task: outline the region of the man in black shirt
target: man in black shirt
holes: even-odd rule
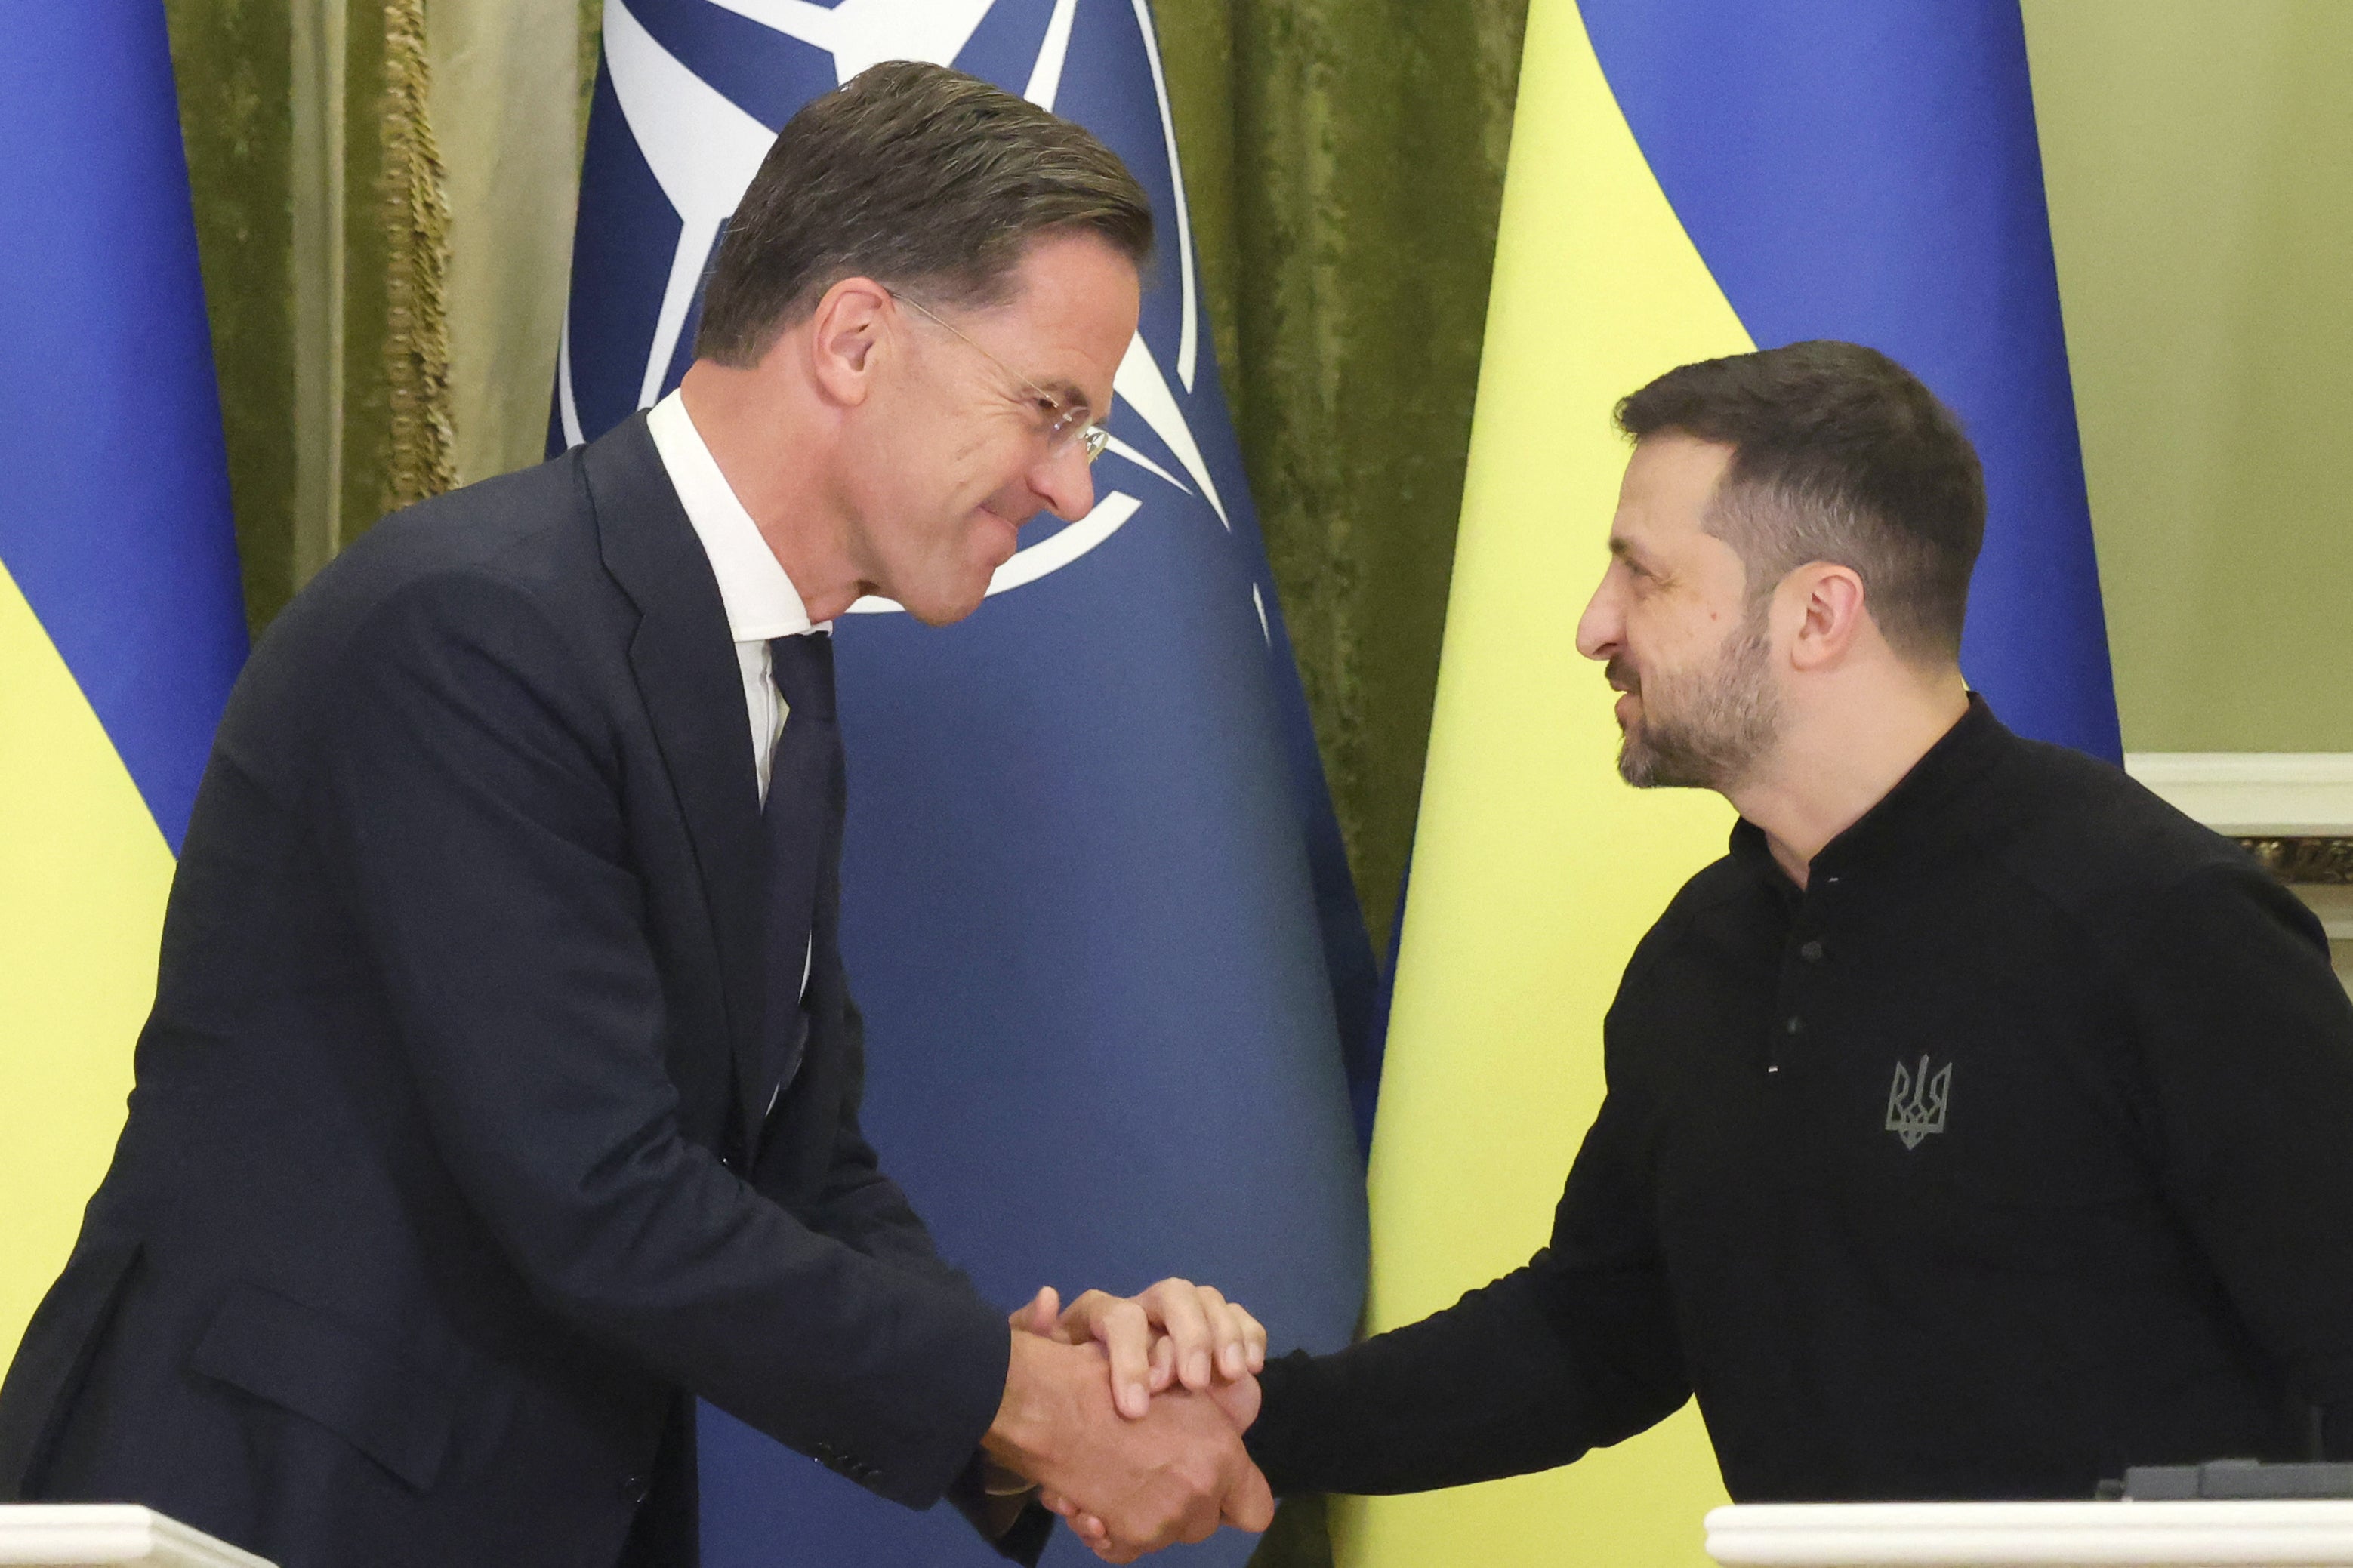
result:
[[[1697,1394],[1731,1495],[1742,1500],[2084,1497],[2126,1465],[2347,1450],[2353,1428],[2353,1016],[2314,919],[2243,854],[2100,762],[2012,735],[1964,684],[1957,650],[1985,508],[1978,459],[1950,413],[1899,365],[1852,344],[1811,343],[1683,367],[1628,398],[1618,416],[1635,444],[1611,537],[1612,563],[1578,633],[1616,689],[1629,782],[1718,789],[1741,811],[1729,854],[1691,880],[1640,946],[1606,1022],[1607,1100],[1571,1169],[1550,1244],[1525,1267],[1428,1319],[1332,1355],[1271,1363],[1249,1447],[1278,1491],[1387,1493],[1444,1487],[1554,1467],[1647,1428]]]

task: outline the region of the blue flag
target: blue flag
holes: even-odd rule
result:
[[[950,1257],[1009,1310],[1042,1284],[1131,1291],[1170,1273],[1217,1284],[1267,1321],[1278,1347],[1345,1344],[1361,1307],[1366,1241],[1363,1178],[1344,1049],[1362,1051],[1374,973],[1208,338],[1166,86],[1144,0],[607,0],[554,407],[554,446],[591,438],[674,386],[691,362],[701,282],[719,234],[778,129],[800,105],[883,58],[929,58],[989,79],[1086,126],[1123,157],[1151,195],[1160,234],[1138,333],[1119,370],[1094,511],[1074,524],[1040,514],[971,619],[938,631],[870,600],[837,625],[840,709],[852,785],[844,859],[844,952],[869,1025],[865,1126]],[[712,1566],[882,1567],[996,1560],[950,1510],[906,1514],[707,1410],[703,1418],[704,1555]],[[1253,1542],[1230,1531],[1173,1561],[1240,1563]],[[1049,1562],[1093,1561],[1065,1534]]]
[[[71,5],[16,7],[0,41],[0,561],[69,668],[166,841],[176,852],[225,698],[247,650],[217,395],[161,0],[79,0]]]
[[[78,0],[11,5],[0,35],[0,1361],[61,1266],[121,1127],[134,1037],[153,996],[164,903],[216,723],[248,647],[216,385],[162,0]]]
[[[1609,87],[1675,214],[1757,347],[1829,337],[1870,344],[1905,364],[1961,416],[1984,460],[1989,514],[1961,652],[1964,673],[2013,730],[2121,763],[2119,733],[2045,203],[2021,18],[2016,0],[1893,0],[1864,6],[1819,1],[1760,6],[1732,0],[1582,0],[1583,18]]]

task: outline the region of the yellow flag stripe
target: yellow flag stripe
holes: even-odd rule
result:
[[[1371,1329],[1410,1322],[1525,1261],[1545,1241],[1566,1171],[1602,1099],[1600,1023],[1630,951],[1685,878],[1721,853],[1731,814],[1710,794],[1631,791],[1613,771],[1618,735],[1600,670],[1575,650],[1576,621],[1606,563],[1606,536],[1628,450],[1609,417],[1617,399],[1672,365],[1754,347],[1665,199],[1614,100],[1572,0],[1535,0],[1531,6],[1465,496],[1369,1180],[1372,1205]],[[1689,1409],[1658,1430],[1555,1473],[1416,1498],[1345,1500],[1335,1510],[1335,1546],[1345,1568],[1441,1568],[1527,1562],[1617,1567],[1702,1563],[1700,1515],[1724,1497],[1699,1420]]]
[[[73,677],[5,567],[0,565],[0,1361],[11,1354],[34,1308],[68,1258],[84,1205],[103,1173],[123,1120],[134,1038],[153,1001],[161,922],[174,862],[153,816]]]

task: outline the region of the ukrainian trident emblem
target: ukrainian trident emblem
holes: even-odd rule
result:
[[[1950,1062],[1931,1077],[1929,1058],[1924,1054],[1915,1070],[1899,1062],[1894,1070],[1884,1129],[1897,1133],[1907,1149],[1916,1148],[1925,1135],[1945,1131],[1953,1068]]]

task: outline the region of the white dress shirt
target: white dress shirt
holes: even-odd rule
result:
[[[769,638],[808,633],[830,635],[831,622],[813,626],[804,602],[723,473],[693,424],[679,392],[671,391],[649,414],[649,434],[715,574],[742,678],[759,795],[765,808],[775,750],[789,710],[773,678]],[[813,963],[813,934],[805,953],[801,990],[805,995]],[[785,1085],[774,1089],[767,1109],[772,1112]]]
[[[649,411],[648,427],[660,458],[716,576],[742,677],[760,797],[765,805],[775,747],[786,718],[786,707],[772,676],[769,638],[811,632],[830,634],[831,622],[813,627],[804,602],[725,478],[693,424],[678,392],[673,390]]]

